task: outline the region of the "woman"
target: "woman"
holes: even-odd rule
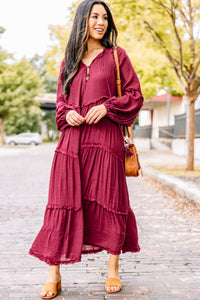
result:
[[[49,196],[44,218],[44,223],[29,252],[50,265],[50,271],[48,279],[41,292],[41,298],[54,298],[61,286],[60,264],[75,263],[81,261],[81,255],[87,253],[94,253],[104,250],[110,253],[110,257],[106,287],[106,292],[118,292],[122,288],[118,272],[120,252],[139,252],[136,220],[130,207],[124,169],[124,143],[121,125],[130,126],[138,114],[143,102],[140,86],[137,76],[125,51],[121,48],[117,47],[121,74],[123,97],[116,98],[116,76],[113,49],[116,45],[117,31],[108,5],[104,1],[85,0],[79,6],[76,13],[71,34],[66,48],[65,57],[62,61],[58,80],[57,97],[56,121],[58,129],[62,132],[56,149],[52,166],[49,188]]]

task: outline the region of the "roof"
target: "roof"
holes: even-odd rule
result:
[[[173,96],[169,94],[162,94],[164,95],[154,96],[144,101],[143,109],[145,109],[150,110],[163,105],[165,102],[167,105],[168,100],[168,96],[170,96],[170,102],[182,102],[183,97],[175,96]]]
[[[45,94],[41,94],[36,97],[35,96],[35,101],[42,103],[54,103],[55,105],[56,101],[56,93],[47,93]]]
[[[154,96],[149,99],[145,100],[148,102],[167,102],[168,100],[168,94],[164,94],[159,96]],[[173,102],[180,102],[182,101],[182,97],[176,96],[174,96],[170,95],[170,101]]]

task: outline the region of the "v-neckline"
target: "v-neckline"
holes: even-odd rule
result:
[[[103,48],[103,51],[102,51],[94,57],[90,64],[88,65],[83,62],[83,60],[81,60],[81,61],[85,67],[89,68],[92,64],[99,56],[103,54],[106,48]]]

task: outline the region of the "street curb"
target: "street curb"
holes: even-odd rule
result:
[[[193,200],[196,204],[200,206],[200,189],[197,189],[197,188],[194,184],[190,182],[186,182],[173,176],[166,175],[148,166],[143,166],[143,173],[152,178],[156,180],[169,187],[179,194],[184,197],[188,200]]]

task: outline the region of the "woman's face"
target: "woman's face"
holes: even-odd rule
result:
[[[89,30],[89,38],[91,38],[97,40],[101,40],[106,32],[108,25],[108,16],[106,11],[103,5],[99,4],[95,4],[92,8],[91,15],[90,13],[89,20],[89,24],[88,22]]]

